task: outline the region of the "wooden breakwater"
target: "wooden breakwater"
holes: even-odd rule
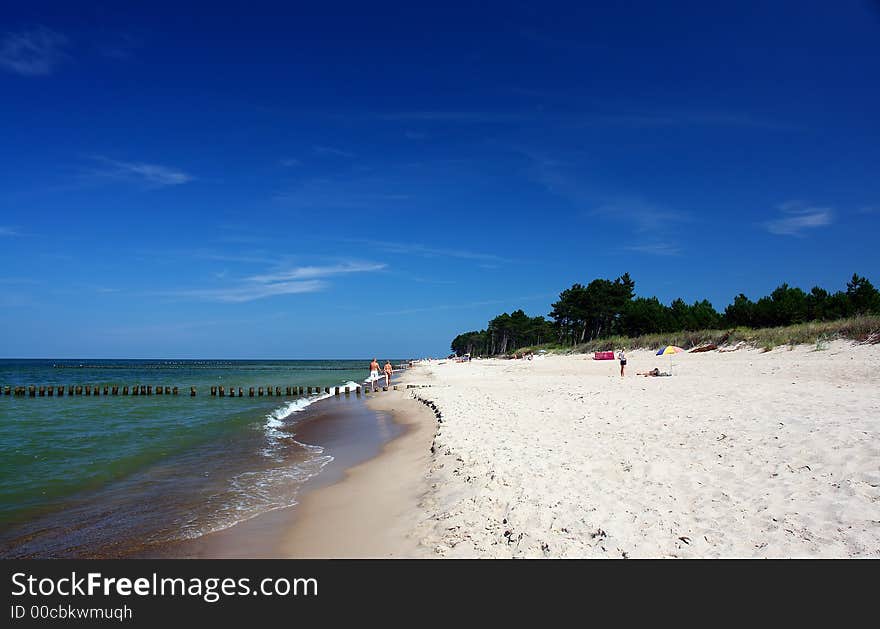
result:
[[[0,394],[4,397],[87,397],[180,396],[181,387],[175,386],[136,384],[132,385],[78,385],[7,385],[0,387]],[[242,387],[213,385],[209,387],[209,395],[214,398],[237,397],[295,397],[325,394],[332,394],[336,396],[354,394],[358,396],[372,392],[371,388],[365,385],[349,386],[276,386]],[[195,397],[199,395],[197,387],[189,386],[189,397]],[[375,390],[388,391],[387,385]]]

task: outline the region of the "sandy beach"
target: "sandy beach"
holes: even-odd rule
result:
[[[880,557],[880,347],[838,341],[817,352],[814,346],[785,347],[764,353],[751,349],[658,357],[646,351],[630,352],[627,377],[619,378],[617,361],[595,361],[585,356],[551,356],[530,361],[489,360],[419,366],[408,375],[410,381],[432,386],[409,391],[434,402],[442,413],[428,476],[430,490],[421,502],[417,535],[428,556],[446,557]],[[645,379],[634,374],[656,366],[674,376]]]
[[[285,536],[279,550],[281,556],[288,558],[402,558],[422,556],[426,553],[415,534],[424,516],[420,504],[427,489],[426,473],[431,461],[430,446],[435,430],[434,416],[425,406],[404,394],[400,391],[391,390],[371,395],[367,405],[375,411],[391,414],[396,422],[403,426],[405,432],[386,445],[378,456],[346,470],[344,479],[337,483],[306,494],[296,509],[296,520]]]
[[[817,351],[816,346],[656,356],[648,351],[629,351],[626,377],[621,378],[617,361],[596,361],[585,355],[539,357],[533,360],[438,361],[422,363],[401,375],[397,389],[370,395],[357,415],[338,415],[331,401],[313,423],[322,439],[347,436],[372,413],[394,420],[399,434],[368,459],[344,466],[309,490],[295,507],[269,513],[201,540],[182,555],[198,557],[375,558],[823,558],[880,557],[880,351],[880,346],[836,341]],[[673,376],[646,378],[635,374],[656,367]]]

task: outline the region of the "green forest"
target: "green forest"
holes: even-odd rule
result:
[[[562,291],[547,316],[530,317],[521,309],[498,315],[489,321],[485,329],[460,334],[452,340],[451,349],[456,355],[489,356],[506,354],[519,348],[545,344],[573,346],[613,336],[634,337],[649,334],[745,327],[754,329],[784,326],[815,321],[830,321],[861,315],[880,314],[880,293],[867,278],[854,274],[844,289],[833,293],[817,286],[808,291],[783,283],[768,295],[753,301],[743,294],[737,295],[721,314],[706,299],[689,304],[679,298],[665,305],[655,297],[636,297],[635,282],[627,272],[615,279],[596,279],[585,285],[577,283]]]

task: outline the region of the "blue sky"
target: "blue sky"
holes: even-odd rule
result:
[[[638,295],[710,300],[721,310],[739,292],[761,297],[781,282],[839,290],[854,271],[880,283],[880,80],[880,9],[875,1],[634,4],[592,7],[585,3],[383,4],[259,3],[189,12],[179,4],[20,3],[3,8],[0,35],[0,357],[337,357],[441,355],[457,332],[481,328],[490,316],[521,307],[531,315],[546,314],[558,292],[576,282],[631,273]]]

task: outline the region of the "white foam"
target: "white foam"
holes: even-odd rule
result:
[[[227,489],[229,493],[222,498],[209,522],[197,521],[181,522],[177,527],[177,538],[196,538],[211,532],[219,531],[267,512],[297,504],[299,489],[303,483],[320,473],[323,468],[335,459],[324,453],[324,448],[318,445],[302,443],[296,440],[291,433],[281,429],[290,422],[290,416],[305,410],[311,404],[335,395],[335,384],[330,393],[323,393],[289,400],[266,415],[264,430],[266,445],[261,451],[264,456],[278,462],[281,466],[259,471],[245,471],[231,478]],[[311,455],[307,460],[291,465],[285,461],[285,451],[292,443],[307,450]],[[348,386],[352,392],[360,385],[351,380],[339,385],[342,390]]]
[[[274,410],[267,415],[264,431],[267,438],[267,445],[262,451],[263,455],[269,458],[276,458],[277,442],[284,439],[291,439],[292,437],[288,432],[280,430],[285,424],[284,420],[288,418],[295,413],[300,412],[313,403],[335,395],[334,386],[329,393],[323,393],[295,399],[288,402],[283,406]],[[352,381],[348,381],[339,386],[343,391],[345,387],[354,388],[360,385]]]
[[[178,523],[175,537],[181,539],[194,539],[210,533],[220,531],[268,512],[296,505],[300,487],[307,481],[318,474],[328,464],[334,460],[332,456],[324,455],[283,467],[255,472],[243,472],[230,479],[228,487],[228,495],[216,496],[217,502],[214,512],[208,521],[194,520]]]

